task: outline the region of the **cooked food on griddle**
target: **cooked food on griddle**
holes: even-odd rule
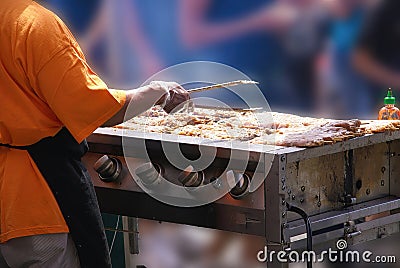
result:
[[[228,140],[247,141],[254,144],[305,147],[312,147],[335,143],[367,134],[396,130],[400,129],[400,121],[366,120],[361,121],[356,119],[350,120],[337,120],[320,118],[302,117],[297,115],[280,113],[248,110],[213,109],[196,107],[192,113],[179,113],[169,114],[153,106],[153,108],[144,113],[116,127],[142,132],[153,132],[197,137],[214,140]]]

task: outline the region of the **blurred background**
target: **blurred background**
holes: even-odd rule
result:
[[[252,79],[260,82],[260,86],[274,111],[282,111],[300,114],[338,118],[375,118],[388,87],[397,90],[400,80],[398,75],[389,69],[376,72],[376,67],[388,67],[382,51],[391,56],[398,50],[393,43],[389,32],[377,31],[379,24],[384,24],[378,11],[382,1],[376,0],[251,0],[243,1],[221,0],[143,0],[46,0],[39,1],[55,12],[65,21],[77,38],[91,66],[111,88],[130,88],[137,87],[153,74],[169,66],[183,62],[199,60],[214,61],[234,67],[246,74]],[[217,92],[210,97],[216,97],[233,106],[238,102],[234,96],[218,96]],[[380,40],[388,43],[386,48],[370,40]]]
[[[78,40],[91,66],[111,88],[136,88],[155,73],[167,67],[183,62],[199,60],[219,62],[234,67],[258,82],[273,111],[289,112],[302,115],[344,119],[350,118],[376,119],[388,87],[393,88],[395,96],[400,97],[400,23],[398,18],[400,13],[400,0],[249,0],[244,1],[222,0],[72,0],[45,0],[40,2],[60,16],[70,28]],[[255,262],[255,249],[262,249],[263,242],[256,238],[226,234],[183,226],[160,224],[144,221],[145,232],[141,237],[144,246],[140,262],[151,267],[207,267],[203,266],[187,266],[192,252],[202,251],[207,258],[224,259],[225,254],[232,254],[231,258],[244,258],[233,252],[244,252]],[[239,103],[235,96],[221,96],[216,92],[212,96],[234,106]],[[116,223],[112,216],[108,216],[109,223]],[[219,250],[209,251],[210,246]],[[237,267],[253,267],[249,265]]]

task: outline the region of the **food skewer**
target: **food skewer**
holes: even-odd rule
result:
[[[227,82],[213,85],[202,87],[191,89],[186,90],[190,93],[201,92],[215,89],[220,88],[228,87],[232,86],[250,84],[258,84],[258,82],[249,80],[237,80],[235,81]]]

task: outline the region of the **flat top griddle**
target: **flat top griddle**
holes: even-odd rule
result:
[[[196,137],[184,136],[169,134],[139,132],[127,129],[107,128],[98,128],[88,139],[89,142],[107,144],[111,145],[122,146],[122,139],[128,141],[133,147],[138,143],[143,143],[143,141],[158,142],[170,142],[191,145],[243,151],[248,152],[262,153],[278,155],[279,154],[289,154],[293,161],[297,161],[305,159],[363,147],[366,146],[390,141],[400,139],[400,130],[380,133],[368,134],[332,144],[308,148],[253,144],[241,141],[219,141],[204,139]]]

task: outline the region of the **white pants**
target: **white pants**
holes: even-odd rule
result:
[[[55,268],[71,268],[80,267],[79,260],[75,246],[69,234],[65,233],[59,234],[51,234],[30,236],[12,239],[0,245],[0,268]]]

